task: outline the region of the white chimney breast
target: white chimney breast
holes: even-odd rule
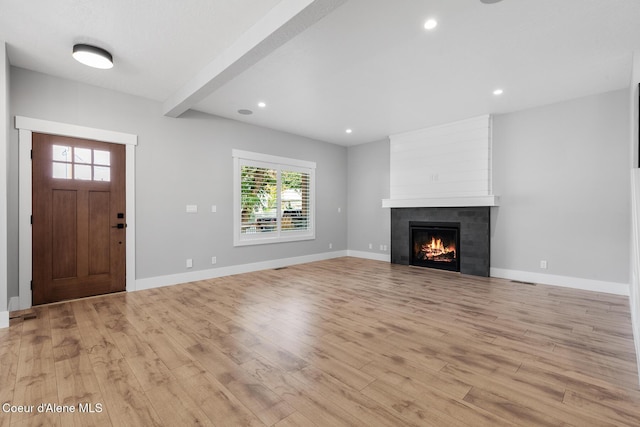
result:
[[[383,207],[454,206],[493,206],[497,204],[497,198],[492,194],[491,169],[491,115],[482,116],[420,130],[390,136],[390,199],[383,201]]]

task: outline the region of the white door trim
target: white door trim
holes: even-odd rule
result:
[[[31,162],[32,132],[95,140],[99,141],[126,145],[126,216],[127,220],[126,239],[126,291],[134,291],[136,286],[135,277],[135,147],[137,143],[137,135],[32,118],[15,116],[15,126],[19,131],[19,274],[19,291],[20,309],[30,308],[32,304],[31,282],[32,276],[32,242],[31,225],[32,203],[32,167]]]

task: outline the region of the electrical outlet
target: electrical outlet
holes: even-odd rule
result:
[[[197,210],[197,205],[186,205],[186,212],[189,213],[197,213],[198,209]]]
[[[211,259],[211,264],[216,264],[217,262],[217,260],[215,256],[214,255]]]
[[[212,205],[211,207],[211,211],[212,213],[216,213],[217,211],[217,207],[216,205]]]
[[[371,249],[373,248],[373,245],[370,243],[369,242],[368,248]]]
[[[380,244],[379,249],[381,251],[385,250],[384,249],[384,245]]]
[[[547,261],[545,260],[541,260],[540,263],[540,268],[543,269],[547,269]]]
[[[385,251],[386,253],[387,249],[387,245],[383,245],[383,251]]]
[[[193,267],[193,263],[192,259],[187,259],[186,262],[186,268],[191,268]]]
[[[329,243],[329,249],[332,249],[332,243]]]

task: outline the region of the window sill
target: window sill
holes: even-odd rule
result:
[[[249,246],[266,244],[270,244],[292,242],[300,241],[315,240],[315,233],[306,233],[304,234],[298,234],[289,236],[269,237],[256,237],[248,238],[244,236],[234,236],[234,246]]]

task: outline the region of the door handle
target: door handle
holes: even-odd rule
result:
[[[118,223],[118,224],[111,227],[112,228],[122,229],[126,227],[126,224],[122,223]]]

